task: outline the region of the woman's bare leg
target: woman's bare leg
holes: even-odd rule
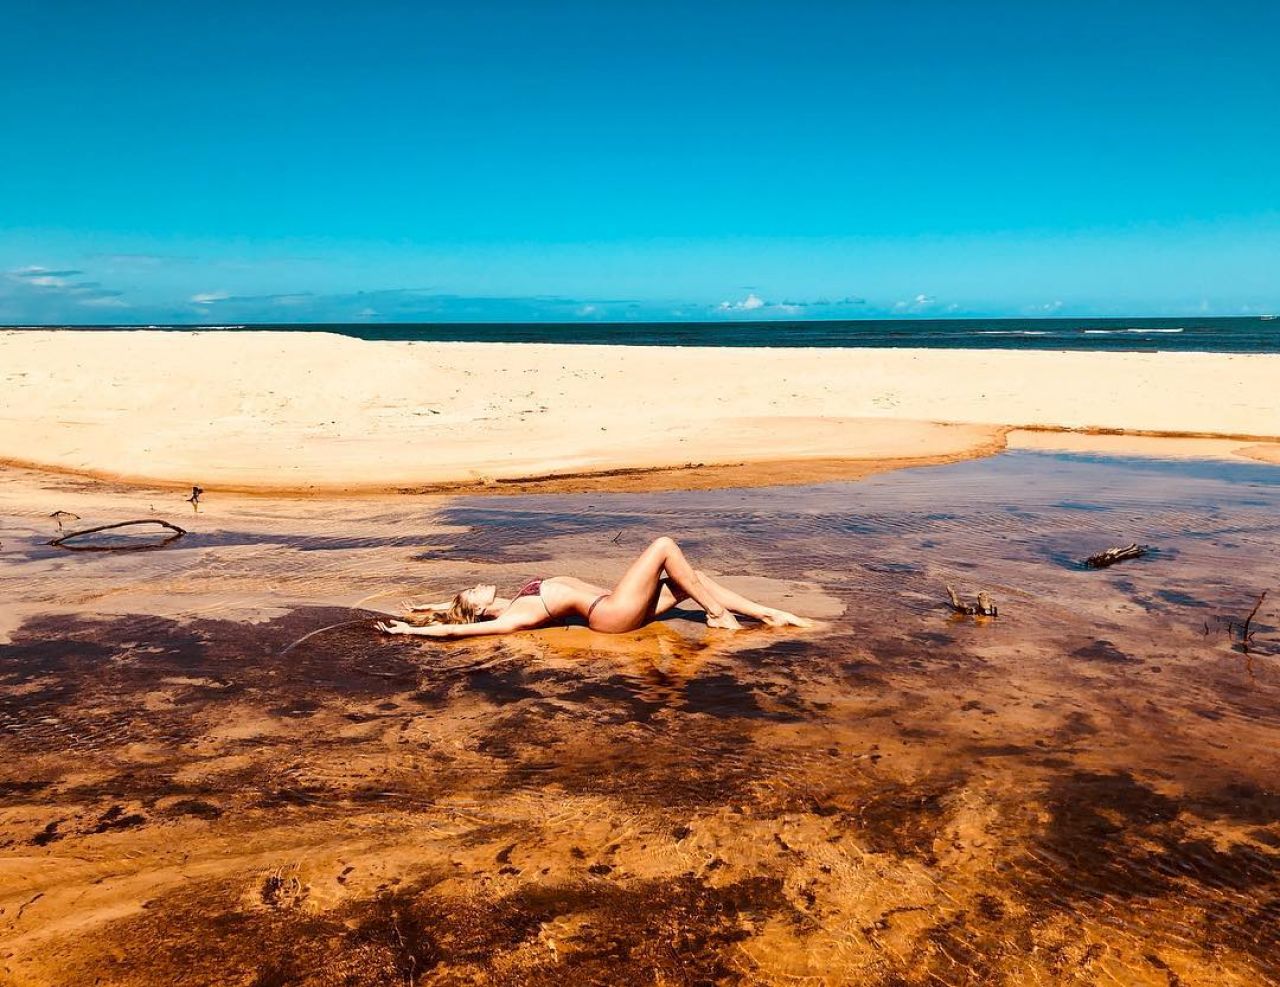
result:
[[[809,626],[810,622],[786,611],[762,605],[743,596],[717,582],[700,570],[696,570],[700,580],[713,594],[724,607],[736,613],[765,622],[773,626]]]
[[[701,570],[695,570],[699,578],[724,607],[736,613],[758,620],[775,627],[786,626],[810,627],[812,622],[787,611],[757,603],[731,590],[714,580]],[[662,579],[660,590],[650,617],[661,615],[671,610],[688,598],[672,586],[670,579]]]
[[[651,616],[661,615],[671,610],[689,598],[686,594],[673,587],[669,579],[663,578],[660,582],[659,594],[655,602]]]
[[[735,629],[740,627],[731,610],[723,605],[709,588],[705,585],[673,539],[663,536],[651,543],[631,566],[597,609],[602,626],[606,623],[620,628],[637,626],[653,615],[663,594],[663,573],[673,598],[671,605],[683,598],[693,598],[707,613],[708,626]]]

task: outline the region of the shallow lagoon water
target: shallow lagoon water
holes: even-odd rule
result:
[[[834,984],[1280,983],[1280,472],[1262,465],[1009,453],[993,458],[821,486],[675,493],[319,501],[207,497],[199,515],[172,493],[107,488],[9,470],[0,475],[0,592],[8,612],[0,674],[0,972],[17,984],[749,983]],[[633,634],[609,638],[576,627],[456,644],[378,638],[368,620],[406,595],[432,595],[484,577],[512,587],[531,574],[567,572],[606,581],[658,533],[675,534],[698,563],[753,595],[823,617],[816,631],[712,633],[684,614]],[[50,547],[53,509],[75,510],[87,525],[156,514],[189,528],[189,536],[155,551],[69,553]],[[985,588],[1001,606],[997,620],[956,619],[945,607],[945,583],[969,596]],[[1087,553],[1131,540],[1153,545],[1152,555],[1098,573],[1078,565]],[[1238,627],[1268,587],[1246,652]]]

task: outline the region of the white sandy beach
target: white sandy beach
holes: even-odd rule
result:
[[[124,480],[252,490],[370,491],[418,485],[440,487],[620,470],[773,463],[773,479],[802,479],[820,464],[947,460],[1000,449],[1009,427],[1226,437],[1213,450],[1280,463],[1273,439],[1280,437],[1280,356],[1183,353],[1110,353],[876,349],[721,349],[522,344],[368,342],[333,334],[243,331],[56,331],[0,332],[0,456],[2,460]],[[1041,435],[1032,444],[1053,445],[1061,440]]]

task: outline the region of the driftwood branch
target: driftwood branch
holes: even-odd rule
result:
[[[947,583],[946,588],[951,608],[954,612],[962,615],[998,617],[998,608],[988,593],[984,591],[978,592],[976,604],[967,604],[963,602],[953,588]]]
[[[188,533],[186,530],[168,522],[157,519],[142,519],[102,525],[67,533],[50,541],[49,545],[72,548],[77,546],[65,546],[66,541],[87,535],[103,531],[138,525],[159,525],[174,532],[165,538],[164,543],[177,539]],[[120,549],[134,546],[115,546]],[[107,546],[101,546],[105,550],[109,550]]]
[[[1097,569],[1106,568],[1119,562],[1141,557],[1147,554],[1150,550],[1149,546],[1132,543],[1127,546],[1111,548],[1088,557],[1084,562],[1088,567]]]
[[[1253,633],[1250,629],[1251,624],[1267,595],[1267,591],[1263,591],[1258,598],[1254,606],[1242,625],[1240,634],[1241,638],[1241,648],[1247,655],[1250,646]]]

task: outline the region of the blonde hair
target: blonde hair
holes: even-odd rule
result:
[[[409,622],[417,626],[424,626],[438,624],[462,624],[475,623],[480,615],[480,610],[466,598],[469,591],[464,590],[454,596],[446,610],[431,610],[421,614],[411,615]]]

